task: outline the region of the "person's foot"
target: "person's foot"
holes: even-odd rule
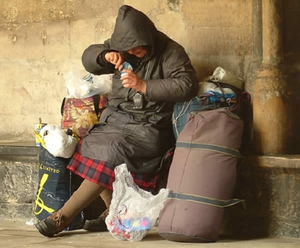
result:
[[[52,237],[62,231],[67,227],[67,224],[63,222],[63,217],[60,213],[56,212],[52,214],[52,215],[45,219],[38,222],[35,226],[41,234],[47,237]]]
[[[85,222],[83,229],[91,232],[97,232],[106,231],[108,230],[105,222],[105,218],[107,217],[109,213],[108,209],[106,209],[97,219],[87,220]]]

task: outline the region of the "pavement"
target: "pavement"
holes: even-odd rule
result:
[[[151,229],[141,241],[133,242],[117,240],[108,232],[88,232],[84,230],[66,231],[54,237],[50,238],[45,237],[40,234],[33,225],[32,221],[16,220],[0,220],[0,248],[22,248],[26,247],[35,248],[69,248],[73,247],[88,248],[119,248],[170,248],[178,247],[199,248],[205,247],[214,248],[292,248],[300,248],[300,239],[290,238],[271,238],[249,239],[235,239],[225,238],[213,243],[189,243],[175,242],[162,239],[159,235],[156,228]]]

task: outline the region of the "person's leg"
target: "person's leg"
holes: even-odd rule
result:
[[[112,190],[104,189],[100,194],[100,196],[104,202],[107,208],[97,219],[90,220],[86,220],[84,225],[83,228],[84,229],[88,231],[95,232],[103,231],[107,231],[107,227],[105,221],[105,219],[109,213],[109,208],[111,203],[112,197]]]
[[[105,188],[95,183],[93,183],[87,180],[84,180],[78,189],[74,192],[70,198],[65,204],[58,212],[60,212],[63,216],[66,221],[70,223],[75,216],[84,208],[86,207],[94,200],[105,190]]]
[[[58,233],[68,227],[72,220],[79,212],[90,204],[94,200],[98,197],[105,188],[95,183],[93,183],[85,179],[80,186],[73,194],[70,198],[61,209],[54,213],[46,219],[39,222],[35,225],[39,232],[45,236],[50,237]]]
[[[112,196],[112,190],[106,189],[104,189],[100,194],[100,195],[104,202],[107,208],[109,208],[110,204],[111,204]]]

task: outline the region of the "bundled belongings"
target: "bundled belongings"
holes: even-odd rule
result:
[[[57,125],[49,124],[42,128],[38,134],[42,145],[39,156],[39,185],[37,190],[34,210],[34,214],[37,219],[40,220],[44,219],[62,207],[69,198],[73,192],[71,182],[71,172],[66,168],[75,149],[78,142],[77,138],[69,135]],[[72,230],[81,228],[83,223],[83,217],[80,213],[69,226],[68,230]]]
[[[158,233],[164,238],[173,241],[198,242],[213,242],[217,240],[223,217],[224,208],[243,201],[231,198],[235,187],[237,166],[242,157],[239,151],[241,145],[243,129],[243,122],[237,115],[233,113],[227,108],[219,108],[213,110],[189,113],[187,123],[178,137],[172,163],[170,169],[167,184],[167,188],[170,192],[162,210],[160,213]]]
[[[220,67],[217,67],[214,72],[213,75],[207,78],[202,82],[199,83],[199,91],[197,96],[192,99],[188,102],[179,102],[175,104],[173,113],[172,118],[173,128],[175,137],[177,138],[187,121],[187,115],[192,112],[200,111],[225,107],[242,118],[245,112],[247,106],[250,104],[251,100],[250,94],[244,90],[244,84],[243,80],[234,75],[230,72]]]
[[[74,152],[78,142],[77,138],[66,133],[67,132],[57,125],[49,124],[41,129],[39,133],[36,133],[42,145],[39,156],[39,184],[35,200],[34,211],[35,219],[42,220],[61,208],[79,186],[83,179],[74,174],[66,168]],[[86,219],[95,219],[107,208],[101,198],[99,197],[74,218],[74,219],[66,230],[73,230],[82,228],[83,224]]]
[[[102,112],[106,106],[107,100],[106,96],[111,92],[112,84],[112,74],[96,75],[88,74],[82,78],[74,72],[68,72],[65,77],[65,83],[68,93],[67,97],[63,99],[61,107],[61,113],[62,117],[61,122],[61,127],[64,129],[70,129],[76,135],[81,138],[88,134],[89,131],[92,126],[99,123],[99,118]]]
[[[61,108],[62,119],[60,125],[49,124],[42,127],[39,131],[35,130],[36,137],[42,145],[39,157],[39,186],[36,195],[34,214],[38,220],[43,220],[61,208],[79,186],[83,179],[77,176],[67,169],[67,167],[80,139],[87,134],[90,128],[95,124],[99,122],[99,116],[106,106],[106,95],[110,93],[112,85],[112,76],[108,74],[99,76],[89,74],[82,78],[78,75],[77,70],[66,74],[65,79],[68,95],[63,101]],[[66,230],[72,230],[82,228],[86,219],[95,219],[107,208],[100,196],[76,216],[70,225]]]
[[[200,111],[213,109],[217,108],[216,104],[215,103],[207,104],[209,103],[202,105],[200,104],[203,99],[204,98],[200,96],[196,96],[189,101],[187,102],[179,102],[174,105],[174,111],[173,109],[172,120],[173,130],[175,138],[177,139],[180,133],[183,129],[186,124],[188,118],[188,114],[192,112],[196,112]]]
[[[214,71],[212,76],[210,76],[208,80],[214,82],[218,82],[233,86],[234,87],[242,91],[244,90],[244,82],[243,80],[232,73],[220,67],[217,67]]]
[[[251,100],[250,94],[244,89],[244,81],[230,72],[218,66],[213,73],[213,75],[206,79],[201,88],[200,84],[199,90],[199,94],[205,96],[204,98],[207,98],[208,103],[212,101],[219,101],[219,107],[226,107],[232,112],[236,114],[243,119],[245,108],[250,104]]]

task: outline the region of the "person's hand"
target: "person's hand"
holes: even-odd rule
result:
[[[110,63],[114,65],[115,65],[115,69],[119,69],[123,63],[124,62],[124,58],[123,55],[117,52],[109,52],[105,54],[105,60]]]
[[[122,72],[121,78],[123,87],[128,88],[132,88],[142,93],[146,93],[146,82],[139,77],[133,72],[131,70],[123,69]]]

